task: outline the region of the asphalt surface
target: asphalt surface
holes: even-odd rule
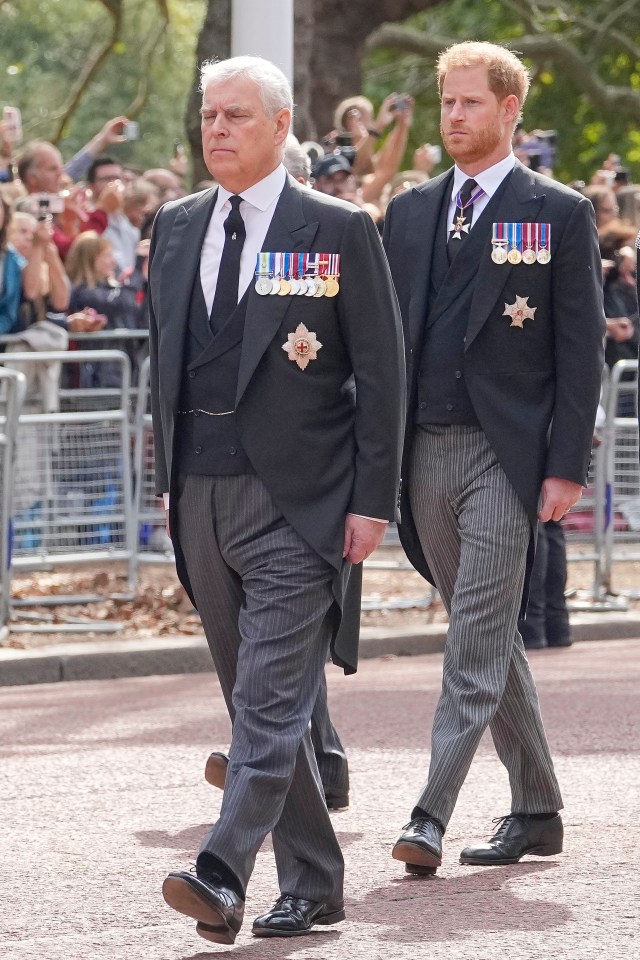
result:
[[[440,685],[440,655],[367,659],[356,676],[345,678],[334,667],[328,670],[331,711],[347,747],[351,765],[352,802],[349,810],[333,818],[347,861],[347,921],[294,940],[255,940],[250,933],[250,920],[269,906],[278,894],[269,842],[261,851],[248,893],[246,922],[233,948],[213,946],[196,935],[193,922],[169,910],[159,892],[167,870],[187,867],[209,822],[216,818],[221,795],[202,778],[206,755],[228,743],[229,723],[214,675],[201,673],[0,688],[2,839],[0,846],[0,957],[10,960],[200,960],[212,956],[278,960],[528,960],[548,957],[564,960],[635,960],[640,954],[640,886],[638,882],[640,747],[640,647],[635,639],[575,644],[571,649],[533,652],[530,656],[565,799],[565,853],[502,868],[463,867],[456,861],[463,845],[491,834],[491,819],[509,811],[508,780],[487,737],[481,744],[445,839],[444,864],[434,879],[408,878],[389,851],[408,815],[427,769],[429,728]]]

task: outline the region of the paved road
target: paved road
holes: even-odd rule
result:
[[[206,751],[226,744],[229,724],[213,675],[168,676],[0,689],[1,811],[0,870],[0,957],[7,960],[201,960],[213,956],[273,960],[531,960],[547,956],[559,960],[621,960],[640,956],[640,886],[638,882],[640,750],[640,646],[637,640],[575,645],[571,650],[534,652],[532,659],[565,798],[566,853],[550,860],[532,859],[515,866],[494,869],[462,867],[456,861],[461,846],[490,832],[490,819],[508,811],[507,778],[487,739],[480,748],[446,837],[445,862],[436,879],[406,878],[388,853],[401,825],[406,821],[425,770],[427,735],[439,687],[441,657],[367,660],[356,677],[343,678],[335,668],[329,672],[332,711],[350,752],[353,786],[351,810],[334,816],[347,861],[348,922],[296,940],[259,941],[251,937],[248,923],[233,948],[211,946],[196,936],[192,922],[168,910],[159,892],[166,871],[187,865],[208,822],[216,816],[221,798],[201,777]],[[258,915],[276,896],[275,874],[268,844],[260,855],[249,893],[248,918]]]

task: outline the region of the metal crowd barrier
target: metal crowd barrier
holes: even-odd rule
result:
[[[155,495],[154,443],[150,407],[150,362],[148,357],[141,366],[135,415],[134,474],[134,508],[136,519],[137,549],[137,562],[174,562],[172,543],[165,531],[165,515],[162,503]]]
[[[12,531],[13,568],[17,570],[49,570],[61,564],[125,561],[128,565],[128,587],[131,597],[135,590],[135,528],[131,483],[131,449],[128,407],[130,384],[130,360],[121,350],[32,352],[0,354],[0,363],[21,368],[30,382],[36,365],[61,364],[62,382],[81,368],[93,370],[98,383],[103,374],[110,384],[110,397],[101,396],[101,409],[83,409],[81,403],[66,404],[64,395],[60,397],[61,410],[42,412],[38,396],[27,397],[17,430]],[[82,602],[103,597],[49,597],[49,603]],[[14,606],[48,602],[41,597],[18,601]],[[100,394],[100,386],[92,392]]]
[[[640,457],[637,412],[638,394],[638,361],[624,360],[616,363],[612,369],[604,436],[604,473],[605,501],[603,514],[604,544],[601,574],[601,590],[609,594],[618,594],[635,599],[640,598],[640,590],[615,591],[613,585],[613,566],[615,562],[640,560]],[[620,416],[621,408],[627,412],[628,416]]]
[[[26,392],[26,379],[21,372],[0,369],[0,643],[6,638],[10,603],[11,565],[11,523],[14,476],[15,442],[19,416]]]
[[[69,333],[71,345],[68,355],[73,356],[75,352],[74,345],[79,344],[85,354],[84,345],[95,345],[95,349],[116,349],[120,351],[128,344],[132,348],[139,343],[138,357],[140,369],[144,360],[143,354],[148,354],[149,331],[145,329],[110,329],[92,332]],[[93,390],[68,384],[63,381],[59,388],[60,409],[64,411],[78,411],[111,409],[121,401],[121,388],[105,387]],[[130,377],[130,384],[128,392],[128,408],[130,420],[133,424],[138,392],[137,384],[133,385]],[[0,337],[0,346],[14,344],[20,341],[20,334],[5,334]]]
[[[153,435],[149,405],[149,360],[142,362],[137,387],[132,392],[128,357],[120,351],[81,351],[46,354],[0,354],[0,364],[32,364],[48,360],[59,361],[65,370],[78,370],[83,363],[115,363],[120,372],[117,386],[85,388],[73,383],[74,377],[65,376],[59,394],[60,410],[52,414],[34,411],[28,399],[19,422],[14,490],[13,551],[15,569],[51,569],[54,564],[119,560],[127,562],[129,589],[134,592],[141,562],[173,562],[172,546],[164,530],[164,509],[155,495]],[[587,492],[565,523],[568,543],[578,547],[570,552],[571,559],[594,561],[591,609],[611,609],[612,569],[614,562],[640,558],[632,549],[640,549],[640,470],[638,464],[638,431],[636,418],[617,416],[621,397],[632,403],[637,395],[637,362],[627,361],[617,364],[603,394],[607,417],[601,445],[594,451]],[[399,571],[412,569],[405,556],[397,556],[400,545],[395,527],[391,524],[379,552],[366,564],[373,569]],[[362,609],[387,609],[431,606],[436,592],[427,588],[421,597],[386,600],[365,597]],[[136,397],[132,417],[131,395]]]

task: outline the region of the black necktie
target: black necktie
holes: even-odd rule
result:
[[[231,211],[224,222],[225,239],[210,318],[210,325],[214,334],[220,330],[235,309],[238,303],[240,268],[241,255],[246,235],[246,229],[239,208],[242,198],[234,194],[229,199],[231,206]]]
[[[472,179],[467,179],[462,186],[457,196],[453,227],[449,234],[447,249],[450,264],[459,251],[468,235],[473,216],[473,203],[469,203],[478,186],[476,181]]]

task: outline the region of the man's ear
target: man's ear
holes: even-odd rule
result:
[[[288,135],[290,129],[292,116],[290,110],[286,108],[283,108],[275,114],[274,119],[276,126],[274,141],[278,146],[282,144]]]
[[[502,101],[502,106],[504,113],[504,118],[507,122],[512,121],[514,125],[520,113],[520,104],[518,99],[515,94],[510,94]]]

